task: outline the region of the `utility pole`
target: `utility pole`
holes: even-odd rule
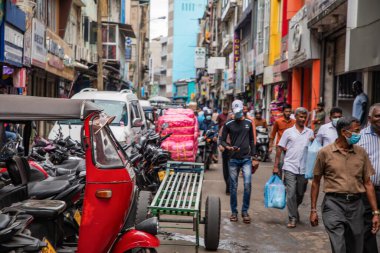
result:
[[[101,2],[105,0],[98,0],[97,5],[97,50],[98,58],[97,77],[97,88],[99,91],[104,90],[103,77],[103,55],[102,28],[102,19],[101,15],[102,13],[101,9],[102,5]]]
[[[138,29],[136,39],[137,43],[136,44],[136,52],[137,50],[136,59],[136,66],[137,78],[135,78],[135,79],[137,83],[137,94],[138,98],[142,98],[140,80],[140,42],[141,28],[142,10],[140,10],[140,6],[139,2],[137,6],[138,20]]]

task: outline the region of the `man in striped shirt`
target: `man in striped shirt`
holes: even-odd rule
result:
[[[376,197],[378,201],[378,207],[380,207],[379,202],[380,204],[380,103],[378,103],[373,105],[370,109],[368,117],[370,125],[361,131],[361,138],[358,144],[365,149],[368,154],[370,160],[375,170],[375,175],[372,176],[371,179],[375,188]],[[364,201],[366,211],[364,216],[365,220],[364,248],[363,253],[377,253],[378,249],[376,239],[376,234],[371,233],[372,223],[372,210],[367,198],[365,196]]]

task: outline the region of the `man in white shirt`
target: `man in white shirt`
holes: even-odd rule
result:
[[[316,136],[316,139],[323,147],[328,145],[334,142],[338,137],[337,131],[336,129],[336,125],[338,121],[343,115],[342,109],[338,107],[335,107],[330,110],[330,118],[331,122],[328,123],[321,126]]]
[[[305,149],[311,140],[313,140],[314,136],[313,130],[304,126],[307,118],[308,112],[305,108],[300,107],[296,109],[295,114],[296,122],[294,126],[286,130],[282,136],[278,145],[273,173],[278,174],[279,171],[278,166],[280,159],[281,153],[285,151],[284,163],[282,169],[284,172],[284,181],[287,193],[287,202],[289,221],[287,225],[288,228],[295,228],[298,220],[299,220],[298,206],[302,203],[304,195],[307,185],[307,181],[304,176],[305,172],[305,168],[302,162]]]

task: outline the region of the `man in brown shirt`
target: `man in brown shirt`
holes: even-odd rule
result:
[[[321,178],[324,177],[324,187],[325,197],[322,206],[322,218],[331,243],[332,252],[339,253],[353,252],[354,253],[363,251],[364,206],[362,200],[362,196],[365,192],[373,211],[372,226],[372,233],[376,234],[379,229],[379,212],[377,205],[374,188],[370,178],[375,173],[366,151],[362,147],[355,145],[360,139],[360,121],[354,118],[341,118],[337,124],[338,139],[333,143],[321,149],[318,154],[314,169],[314,177],[311,190],[311,205],[310,222],[312,226],[318,226],[318,218],[316,206],[319,192]]]
[[[270,137],[269,148],[269,153],[271,153],[273,149],[274,140],[275,140],[277,134],[276,145],[277,146],[285,130],[294,126],[295,122],[295,120],[290,118],[292,111],[291,107],[288,103],[283,106],[283,117],[280,118],[275,121],[272,130]]]
[[[254,122],[255,122],[256,127],[262,126],[263,127],[267,129],[268,127],[266,120],[262,118],[262,111],[260,110],[255,110],[254,114],[255,114]]]

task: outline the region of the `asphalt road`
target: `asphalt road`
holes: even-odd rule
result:
[[[287,218],[287,213],[286,209],[282,210],[264,208],[263,193],[265,183],[271,175],[272,171],[272,163],[261,163],[259,169],[253,176],[252,183],[251,206],[249,212],[252,219],[251,224],[244,224],[240,216],[238,223],[231,223],[229,220],[230,211],[229,204],[229,197],[225,193],[225,185],[223,179],[221,164],[214,164],[205,174],[202,209],[204,210],[204,203],[206,196],[210,195],[219,196],[221,200],[222,211],[221,228],[221,238],[218,252],[248,252],[271,253],[292,253],[331,252],[329,240],[322,223],[316,228],[311,227],[308,220],[310,208],[310,182],[305,196],[304,201],[299,210],[301,219],[296,228],[292,229],[286,228]],[[197,248],[193,246],[185,246],[195,242],[194,233],[189,230],[167,230],[165,234],[160,236],[161,242],[161,246],[157,252],[170,253],[178,252],[182,253],[193,252],[206,252],[203,246]],[[240,177],[238,192],[238,210],[240,210],[242,201],[243,191],[242,177]],[[321,193],[319,199],[319,208],[323,197],[323,193]],[[201,225],[201,237],[203,237],[203,225]]]

